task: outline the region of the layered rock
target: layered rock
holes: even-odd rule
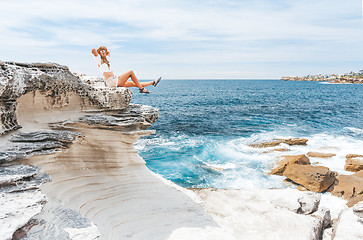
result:
[[[46,202],[46,196],[40,192],[40,187],[44,182],[49,181],[49,176],[45,174],[41,174],[38,167],[22,165],[14,165],[10,166],[0,166],[0,209],[1,207],[0,216],[0,231],[2,239],[11,239],[14,232],[19,228],[26,224],[32,217],[41,212],[43,206]]]
[[[46,98],[46,104],[43,104],[43,107],[48,109],[58,107],[64,107],[69,105],[70,98],[74,95],[80,96],[82,100],[81,107],[94,106],[106,109],[124,109],[130,104],[132,93],[129,89],[123,88],[119,88],[112,90],[105,88],[95,88],[90,85],[85,83],[78,77],[69,72],[68,67],[52,63],[38,63],[28,64],[9,62],[3,62],[0,66],[0,113],[3,133],[18,129],[21,127],[18,122],[16,111],[18,103],[17,99],[26,94],[32,92],[40,91]]]
[[[350,154],[346,156],[346,162],[344,168],[345,170],[355,172],[359,172],[357,171],[363,170],[363,155],[351,154]]]

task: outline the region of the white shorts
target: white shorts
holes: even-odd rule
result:
[[[114,88],[112,87],[116,88],[118,84],[118,78],[117,76],[113,76],[111,77],[106,80],[104,81],[106,81],[106,85],[111,88]]]

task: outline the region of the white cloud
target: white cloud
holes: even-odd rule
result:
[[[266,76],[277,77],[284,74],[283,67],[275,72],[265,63],[284,62],[303,62],[314,61],[329,65],[330,61],[357,62],[362,60],[360,53],[363,49],[361,42],[363,35],[360,16],[361,6],[357,1],[313,0],[297,1],[254,1],[250,0],[242,1],[169,1],[165,0],[153,1],[140,0],[126,1],[34,1],[20,0],[2,3],[0,46],[5,60],[28,61],[59,61],[73,69],[90,74],[98,74],[89,55],[90,48],[103,44],[112,49],[114,66],[121,66],[125,70],[137,67],[144,78],[151,78],[152,70],[165,72],[172,78],[192,77],[198,75],[208,78],[216,75],[218,71],[224,76],[229,73],[231,77],[261,77]],[[253,63],[253,69],[246,69],[245,63]],[[160,48],[160,53],[154,53],[153,48]],[[150,44],[143,47],[139,41]]]

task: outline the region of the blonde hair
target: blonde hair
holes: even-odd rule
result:
[[[97,52],[100,56],[103,62],[107,64],[110,69],[110,64],[108,60],[107,61],[106,57],[101,56],[100,51],[105,50],[107,54],[108,52],[108,51],[106,47],[104,46],[100,46],[97,50]]]

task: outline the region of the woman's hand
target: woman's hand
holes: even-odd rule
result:
[[[92,49],[92,53],[96,58],[98,55],[98,54],[95,48]]]

